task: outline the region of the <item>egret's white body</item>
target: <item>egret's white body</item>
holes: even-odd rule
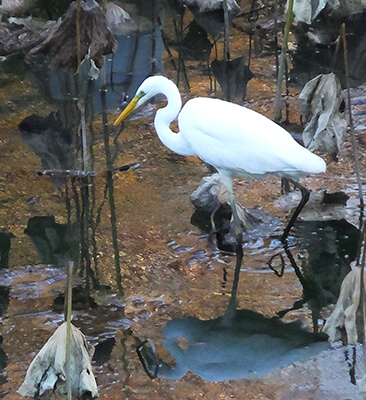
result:
[[[245,107],[217,99],[203,98],[196,98],[187,102],[178,117],[180,132],[187,143],[188,153],[196,155],[206,162],[214,166],[219,171],[223,171],[232,176],[245,176],[258,177],[270,173],[274,173],[281,176],[297,177],[302,174],[325,172],[325,161],[298,144],[286,130],[262,115]]]
[[[232,193],[232,180],[233,176],[260,178],[269,173],[297,179],[300,175],[325,172],[326,166],[324,160],[297,143],[287,131],[261,114],[236,104],[217,99],[199,97],[189,100],[181,110],[181,96],[175,84],[164,76],[153,76],[146,79],[138,89],[134,98],[115,122],[115,126],[134,109],[140,106],[152,97],[161,93],[165,95],[168,101],[167,105],[157,111],[154,122],[155,128],[160,139],[170,150],[182,155],[197,156],[202,160],[216,168],[228,190],[234,217],[236,213]],[[170,128],[170,123],[178,117],[179,133],[173,132]]]

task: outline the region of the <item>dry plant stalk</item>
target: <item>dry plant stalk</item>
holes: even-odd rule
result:
[[[288,40],[290,29],[293,19],[293,8],[294,0],[288,0],[288,6],[287,11],[286,22],[285,26],[281,52],[279,66],[277,81],[276,95],[275,102],[275,113],[274,120],[278,123],[281,119],[281,108],[282,86],[285,68],[286,55],[287,53]]]
[[[363,216],[364,206],[362,184],[360,176],[360,170],[359,166],[357,145],[356,134],[355,136],[353,121],[351,107],[350,84],[349,74],[348,53],[347,49],[346,32],[346,28],[344,22],[340,29],[340,37],[343,43],[344,57],[345,72],[347,91],[348,108],[350,129],[351,136],[352,146],[354,157],[355,172],[356,172],[358,188],[360,204],[361,212]]]

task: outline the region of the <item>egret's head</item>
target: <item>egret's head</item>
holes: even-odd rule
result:
[[[166,78],[158,76],[151,76],[146,79],[140,86],[131,102],[130,102],[119,116],[114,123],[114,125],[117,125],[131,113],[135,109],[139,107],[151,98],[159,93],[159,81],[161,78],[166,79]]]

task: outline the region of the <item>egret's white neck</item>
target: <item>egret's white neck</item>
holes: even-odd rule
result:
[[[164,145],[176,153],[183,155],[192,155],[192,151],[191,147],[181,134],[173,132],[170,128],[170,123],[177,118],[181,108],[181,97],[178,89],[174,83],[168,79],[164,79],[163,83],[159,88],[159,92],[165,95],[168,102],[166,106],[158,110],[155,117],[154,123],[157,134]]]

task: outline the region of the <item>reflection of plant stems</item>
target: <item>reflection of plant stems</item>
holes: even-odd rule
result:
[[[90,258],[89,251],[89,182],[89,177],[81,178],[81,188],[82,206],[83,204],[82,211],[82,218],[81,223],[83,235],[81,242],[81,249],[82,259],[85,260],[86,289],[89,294],[90,286],[90,283],[89,279],[92,277],[91,270]]]
[[[84,271],[84,267],[85,267],[83,258],[82,253],[83,255],[83,246],[84,230],[84,226],[81,219],[82,218],[81,213],[82,213],[80,204],[79,197],[75,183],[77,178],[73,177],[72,176],[71,183],[71,188],[73,193],[73,197],[75,206],[76,220],[78,221],[80,228],[80,245],[81,251],[79,265],[79,273],[82,275]]]
[[[117,226],[116,211],[114,197],[114,188],[112,172],[107,170],[107,179],[108,193],[110,209],[110,217],[112,233],[112,239],[114,251],[115,260],[116,280],[117,287],[121,295],[125,294],[124,293],[122,285],[122,278],[120,264],[120,259],[117,235]]]
[[[77,0],[76,17],[76,35],[77,53],[78,89],[79,101],[78,106],[80,110],[81,122],[82,151],[82,167],[83,171],[87,171],[88,169],[87,155],[86,132],[86,127],[85,118],[86,120],[85,111],[85,105],[83,91],[83,80],[81,62],[81,43],[80,20],[80,0]]]
[[[360,218],[360,226],[363,217],[364,205],[362,189],[362,181],[361,183],[359,164],[357,146],[357,142],[354,129],[351,106],[350,85],[349,73],[349,69],[347,49],[346,34],[345,28],[345,24],[343,23],[340,30],[340,36],[343,42],[344,58],[345,69],[347,92],[348,108],[350,129],[352,145],[353,152],[354,158],[354,163],[357,180],[359,196],[361,213]]]
[[[92,172],[94,170],[95,158],[94,150],[95,138],[95,134],[93,125],[95,112],[94,108],[93,99],[93,94],[95,89],[94,80],[89,78],[87,85],[87,93],[86,102],[88,113],[88,129],[90,136],[89,148],[90,162],[90,168]],[[105,70],[105,63],[103,67]]]
[[[66,363],[66,374],[67,396],[68,400],[72,400],[71,374],[71,350],[70,352],[71,346],[71,325],[72,303],[72,290],[73,282],[72,284],[73,278],[73,267],[74,263],[70,260],[68,265],[67,284],[67,297],[66,320],[67,325],[66,336],[66,342],[65,347],[66,357],[65,355]]]
[[[293,6],[294,0],[288,0],[288,6],[285,26],[281,52],[277,79],[277,83],[275,103],[275,111],[274,120],[278,123],[281,119],[281,106],[282,88],[283,76],[284,78],[285,63],[287,51],[288,40],[290,29],[292,23],[293,17]]]
[[[71,179],[71,187],[75,208],[75,217],[78,222],[80,226],[80,235],[81,241],[83,236],[83,231],[82,224],[80,224],[81,218],[81,209],[77,189],[75,185],[76,179],[77,178],[73,177]],[[79,264],[80,274],[82,274],[84,266],[82,262],[81,255],[80,257]]]
[[[86,289],[89,290],[89,279],[92,280],[94,288],[99,288],[99,282],[94,272],[91,268],[91,264],[89,252],[89,224],[90,216],[89,207],[90,203],[89,198],[89,186],[91,186],[91,177],[80,178],[81,186],[80,193],[81,191],[82,208],[80,204],[79,197],[75,183],[75,178],[71,179],[76,213],[76,218],[80,227],[80,275],[83,275],[85,269],[86,281]]]
[[[90,239],[92,247],[92,253],[94,265],[95,274],[97,282],[99,282],[98,258],[98,250],[96,238],[96,232],[98,224],[94,221],[92,217],[94,214],[94,212],[96,204],[96,197],[94,177],[90,177],[91,191],[91,198],[90,217],[90,221],[89,221],[91,232]]]
[[[81,96],[79,103],[79,105],[81,116],[81,126],[82,146],[82,167],[83,171],[88,171],[87,147],[86,134],[86,124],[85,105],[84,100]]]
[[[114,197],[114,186],[112,173],[113,169],[113,161],[111,157],[111,153],[109,143],[109,139],[108,120],[106,110],[106,95],[105,90],[101,90],[102,117],[103,127],[104,141],[106,156],[107,171],[106,180],[106,185],[108,189],[108,194],[110,210],[110,217],[112,236],[112,241],[114,250],[114,254],[116,277],[116,282],[119,293],[123,295],[124,293],[122,285],[122,279],[120,263],[120,257],[118,243],[118,238],[116,212]]]
[[[67,214],[67,224],[70,224],[71,222],[71,204],[69,196],[69,191],[68,182],[66,182],[65,187],[65,192],[64,196],[65,198],[65,202]]]
[[[96,205],[96,188],[94,182],[94,177],[90,176],[90,181],[91,200],[90,209],[90,219],[89,223],[91,231],[90,239],[92,247],[93,263],[97,282],[99,282],[98,262],[97,253],[98,255],[97,246],[96,235],[96,231],[98,224],[93,220],[94,212]],[[94,88],[94,80],[88,80],[87,101],[88,117],[88,128],[90,135],[89,149],[90,159],[90,166],[91,170],[94,170],[95,159],[94,150],[95,138],[95,134],[93,126],[94,112],[93,96]],[[104,63],[102,69],[101,76],[105,78],[105,74],[103,74],[103,70],[105,71],[105,67],[106,63]],[[105,79],[104,82],[105,85]]]

